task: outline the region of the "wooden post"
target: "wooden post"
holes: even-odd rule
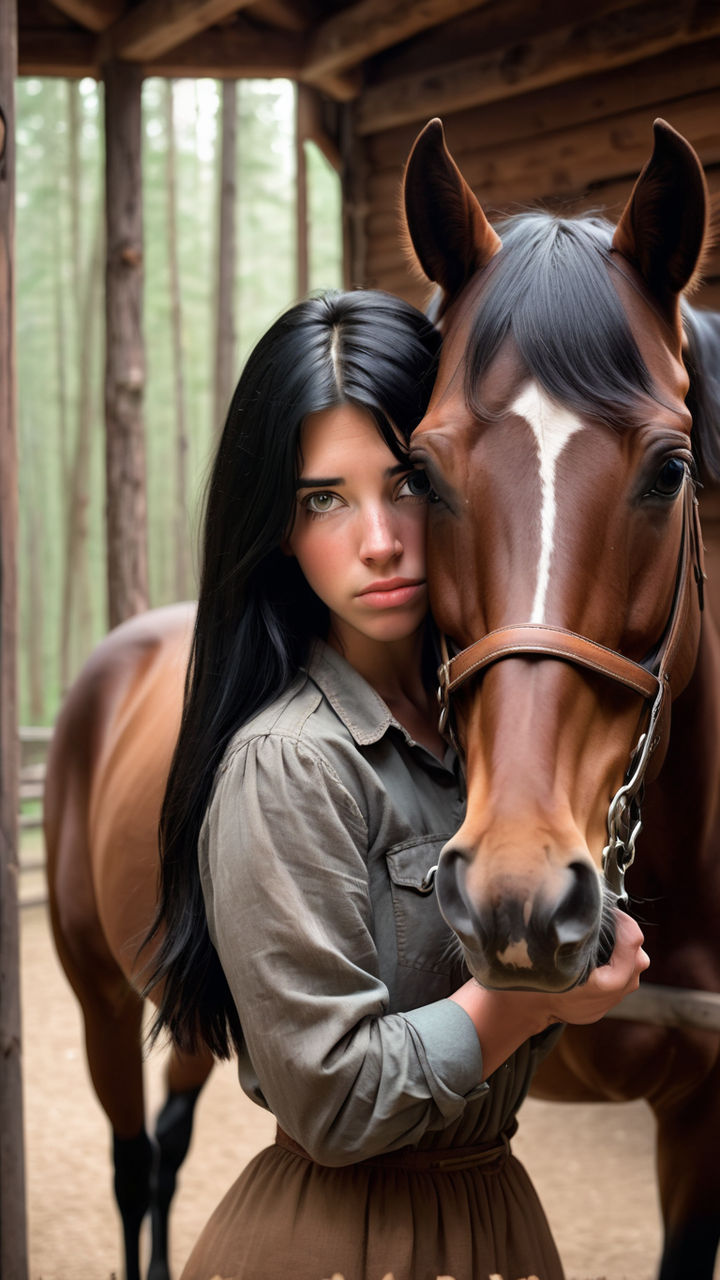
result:
[[[105,380],[107,522],[108,609],[111,628],[148,606],[146,479],[143,401],[145,378],[145,360],[142,327],[143,255],[141,157],[141,101],[142,71],[137,66],[115,60],[104,66],[105,104],[107,255],[106,262],[106,355]]]
[[[343,104],[340,115],[340,142],[343,224],[343,267],[345,288],[367,287],[367,241],[366,222],[368,209],[367,198],[367,171],[366,140],[358,136],[355,126],[355,108],[353,104]]]
[[[308,135],[307,122],[307,96],[309,91],[302,85],[296,84],[295,140],[296,172],[296,298],[301,299],[307,295],[309,287],[308,205],[307,176],[307,166],[304,143]]]
[[[15,0],[0,0],[0,285],[0,1274],[8,1280],[24,1280],[27,1276],[27,1240],[25,1198],[19,961],[18,870],[19,749],[17,723],[17,579],[16,570],[18,519],[15,346],[14,341],[14,195],[15,173],[14,121],[14,84],[17,72],[17,17]]]

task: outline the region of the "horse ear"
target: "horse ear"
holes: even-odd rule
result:
[[[440,285],[445,295],[443,309],[460,290],[474,272],[482,268],[501,247],[501,241],[488,222],[478,201],[463,177],[446,147],[442,122],[434,118],[425,127],[416,140],[406,166],[404,178],[404,200],[407,228],[411,243],[421,267],[428,278]]]
[[[633,263],[671,320],[677,321],[679,296],[691,279],[701,257],[707,226],[708,195],[704,174],[697,155],[689,143],[662,119],[654,121],[654,147],[652,155],[639,176],[613,237],[613,248]]]

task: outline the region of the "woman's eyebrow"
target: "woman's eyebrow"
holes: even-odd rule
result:
[[[335,477],[323,478],[299,477],[296,483],[296,489],[320,487],[328,487],[334,485],[339,485],[344,483],[344,478],[337,476]]]
[[[345,478],[341,476],[329,477],[304,477],[300,476],[296,482],[296,489],[328,487],[346,483]],[[392,467],[386,469],[384,475],[389,478],[412,469],[412,464],[408,461],[398,463]]]

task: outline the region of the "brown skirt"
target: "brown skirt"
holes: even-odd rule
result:
[[[319,1165],[281,1131],[275,1145],[258,1153],[231,1187],[207,1223],[183,1271],[181,1280],[306,1280],[385,1280],[390,1273],[396,1280],[487,1280],[491,1276],[509,1280],[563,1280],[563,1271],[542,1207],[524,1168],[510,1152],[507,1137],[489,1147],[397,1152],[337,1169]]]

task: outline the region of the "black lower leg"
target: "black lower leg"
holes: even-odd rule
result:
[[[665,1244],[659,1275],[660,1280],[712,1280],[720,1238],[720,1220],[716,1214],[695,1218],[681,1229],[669,1232]]]
[[[138,1135],[129,1139],[119,1138],[117,1134],[113,1135],[114,1190],[122,1221],[125,1252],[125,1268],[126,1280],[140,1280],[139,1263],[139,1236],[141,1224],[150,1203],[150,1179],[153,1156],[152,1142],[143,1128]]]
[[[200,1092],[200,1087],[186,1092],[169,1094],[163,1107],[158,1116],[155,1133],[155,1162],[153,1168],[151,1190],[152,1255],[147,1280],[169,1280],[168,1247],[168,1219],[170,1206],[176,1185],[177,1173],[187,1153],[191,1138],[195,1105]]]

